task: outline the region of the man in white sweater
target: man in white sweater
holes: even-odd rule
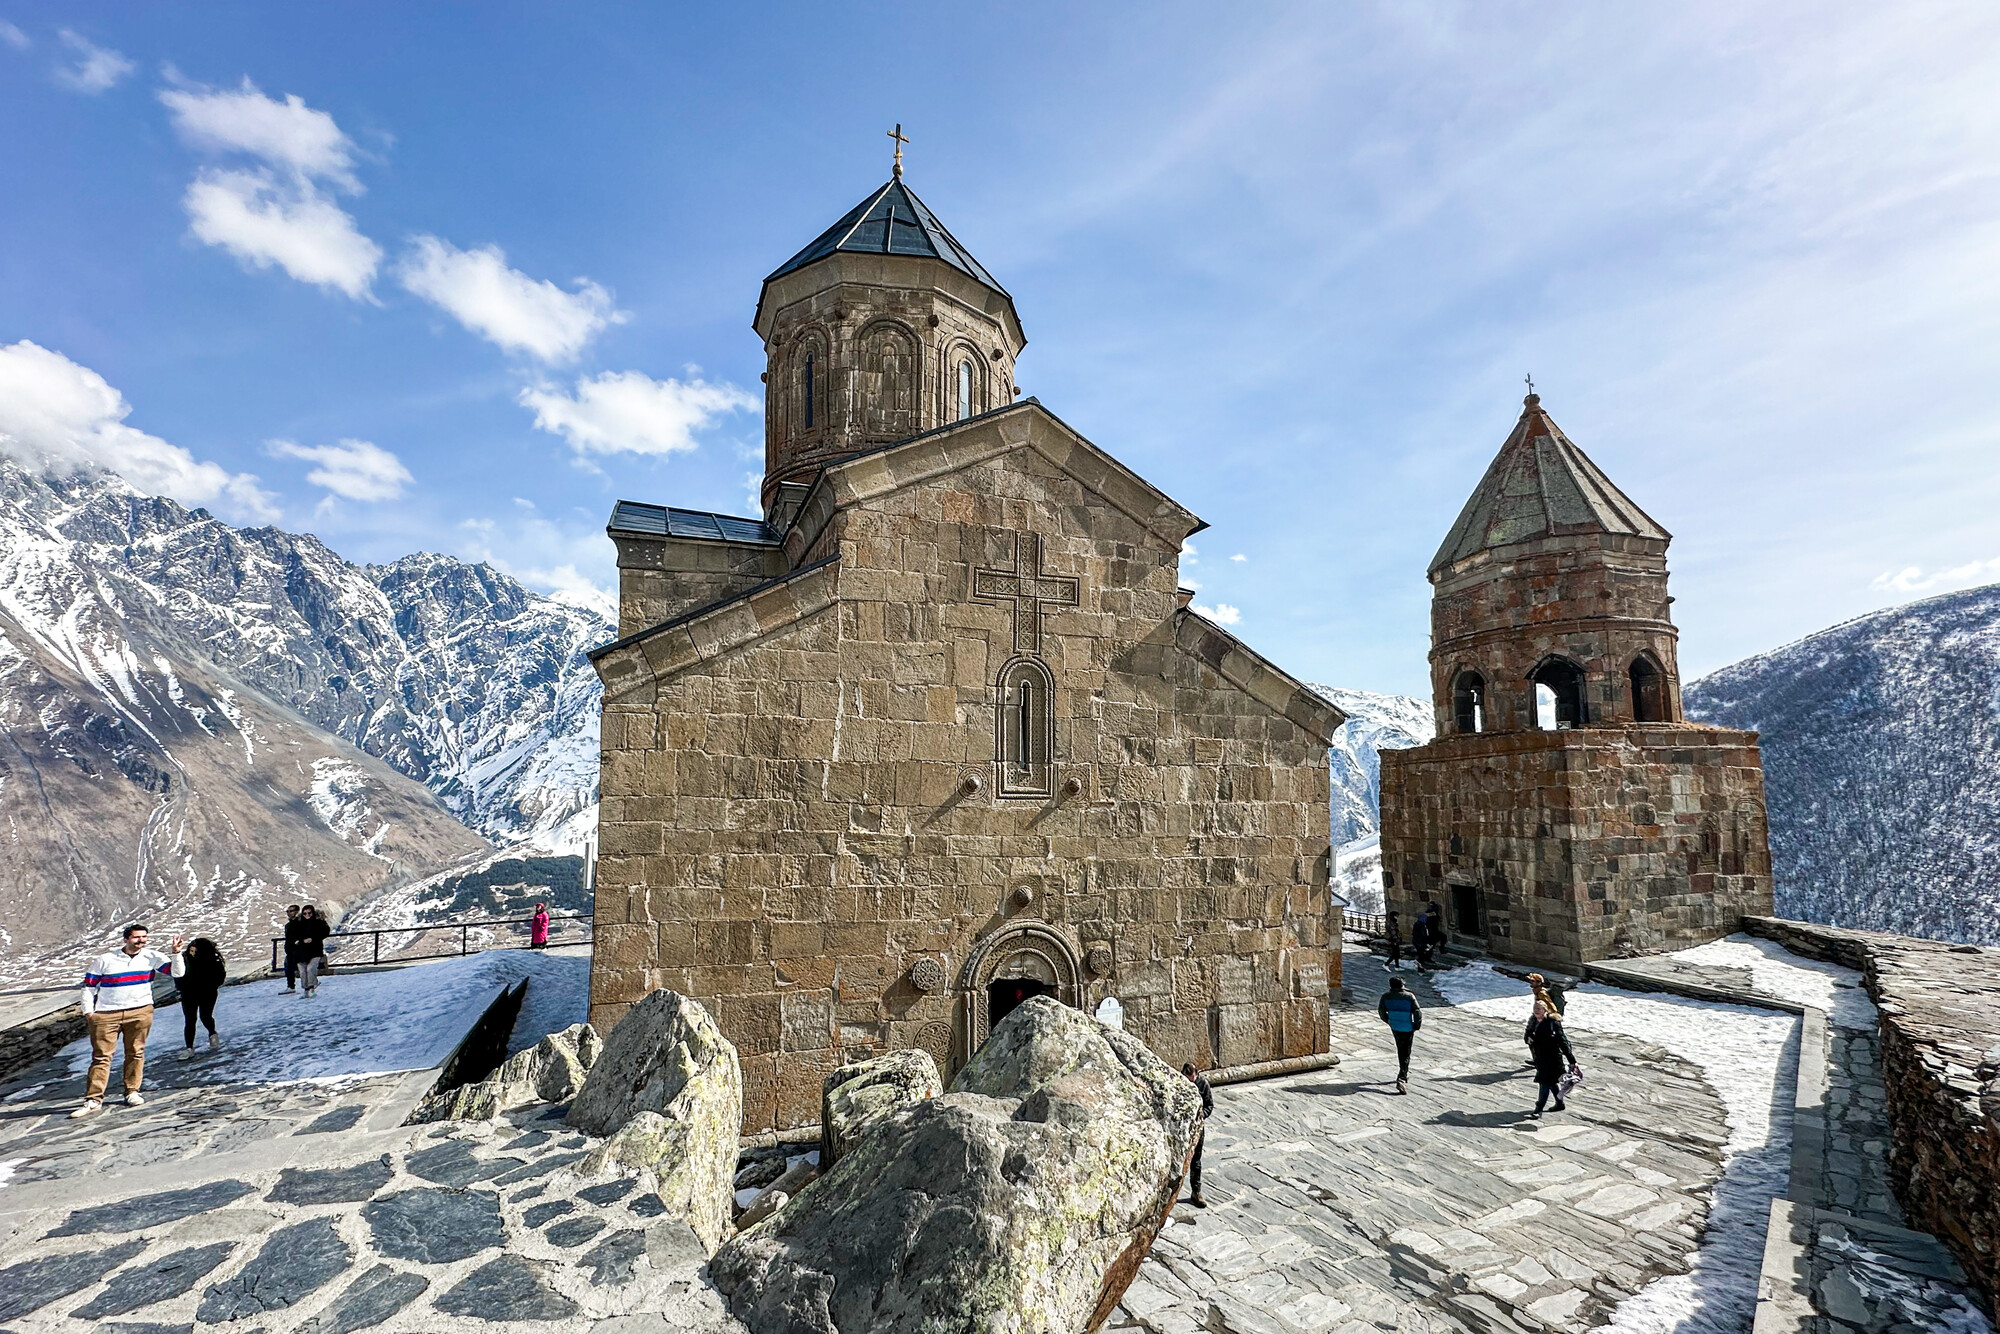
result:
[[[124,1049],[123,1075],[124,1101],[131,1106],[145,1102],[140,1090],[144,1065],[144,1048],[154,1016],[152,981],[158,973],[170,970],[173,977],[183,976],[186,967],[181,936],[173,938],[169,954],[148,948],[148,928],[140,923],[125,927],[122,946],[102,954],[91,963],[83,979],[81,1006],[88,1025],[92,1056],[88,1072],[85,1101],[71,1116],[84,1118],[100,1110],[108,1083],[113,1052],[122,1037]]]

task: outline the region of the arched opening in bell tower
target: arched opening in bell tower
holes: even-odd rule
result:
[[[1481,733],[1485,730],[1486,687],[1483,676],[1478,671],[1467,669],[1458,673],[1453,683],[1453,711],[1455,732],[1467,735]]]
[[[1642,723],[1671,722],[1666,703],[1665,675],[1649,655],[1643,654],[1632,661],[1628,672],[1634,721]]]
[[[1530,676],[1535,698],[1535,725],[1539,730],[1552,731],[1584,727],[1587,722],[1583,671],[1577,664],[1566,659],[1551,657],[1540,664]]]

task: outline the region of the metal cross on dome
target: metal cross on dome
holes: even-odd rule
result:
[[[1014,533],[1014,559],[1010,570],[976,568],[973,572],[972,598],[984,602],[1009,604],[1013,609],[1014,652],[1021,654],[1039,654],[1041,649],[1041,619],[1043,606],[1071,607],[1080,605],[1080,579],[1047,573],[1042,566],[1042,538],[1034,533]]]
[[[910,139],[902,134],[900,123],[897,123],[894,129],[887,133],[896,143],[893,165],[893,176],[899,179],[903,173],[902,151],[903,145],[909,143]]]

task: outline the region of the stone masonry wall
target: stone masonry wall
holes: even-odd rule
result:
[[[783,549],[770,545],[691,539],[654,539],[620,534],[615,537],[620,575],[619,636],[624,637],[739,593],[785,572]]]
[[[1593,724],[1630,723],[1634,716],[1628,673],[1632,660],[1643,652],[1654,656],[1667,679],[1668,722],[1681,720],[1676,631],[1670,620],[1664,542],[1609,534],[1593,534],[1586,538],[1556,537],[1477,555],[1438,575],[1432,609],[1434,698],[1440,735],[1453,732],[1453,683],[1462,669],[1477,669],[1487,681],[1486,731],[1517,731],[1536,726],[1530,673],[1550,654],[1569,658],[1585,670],[1587,715]]]
[[[1449,927],[1458,932],[1450,885],[1478,885],[1483,932],[1463,938],[1504,958],[1571,964],[1634,952],[1684,948],[1729,933],[1743,914],[1768,912],[1772,894],[1759,754],[1754,733],[1682,726],[1568,730],[1444,737],[1426,747],[1382,753],[1382,849],[1386,903],[1409,919],[1433,900],[1444,906]]]
[[[768,633],[762,605],[742,611],[743,645],[722,650],[702,623],[648,689],[607,671],[592,1021],[604,1029],[650,989],[669,985],[708,1004],[742,1055],[746,1130],[814,1121],[823,1074],[862,1053],[922,1046],[951,1071],[978,1039],[987,971],[1009,960],[1049,960],[1069,1002],[1090,1008],[1116,995],[1128,1027],[1168,1060],[1220,1066],[1326,1050],[1328,986],[1338,986],[1338,921],[1328,893],[1327,747],[1315,729],[1227,677],[1243,654],[1228,635],[1176,609],[1177,547],[1027,449],[844,509],[836,518],[838,560],[769,597],[792,621]],[[1081,580],[1080,605],[1045,610],[1041,654],[1057,681],[1055,796],[1008,801],[995,796],[995,675],[1016,650],[1013,607],[970,597],[971,570],[1007,566],[1019,532],[1041,535],[1046,569]]]
[[[1941,1237],[1982,1292],[1990,1311],[2000,1299],[2000,950],[1752,916],[1742,926],[1797,953],[1859,968],[1878,1008],[1883,1077],[1891,1126],[1890,1169],[1898,1200],[1912,1223]]]

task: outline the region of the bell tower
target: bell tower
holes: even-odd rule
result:
[[[1683,948],[1735,931],[1743,915],[1768,915],[1773,894],[1760,754],[1755,733],[1689,724],[1683,718],[1666,559],[1670,537],[1563,434],[1530,391],[1521,415],[1427,568],[1433,588],[1431,670],[1439,735],[1429,745],[1381,754],[1381,842],[1385,901],[1408,922],[1429,910],[1452,942],[1521,961],[1572,967],[1606,957]]]
[[[760,494],[766,518],[781,528],[816,471],[828,462],[1010,404],[1017,393],[1014,365],[1026,341],[1011,297],[902,180],[900,139],[893,177],[765,279],[752,325],[766,346],[766,469]]]

